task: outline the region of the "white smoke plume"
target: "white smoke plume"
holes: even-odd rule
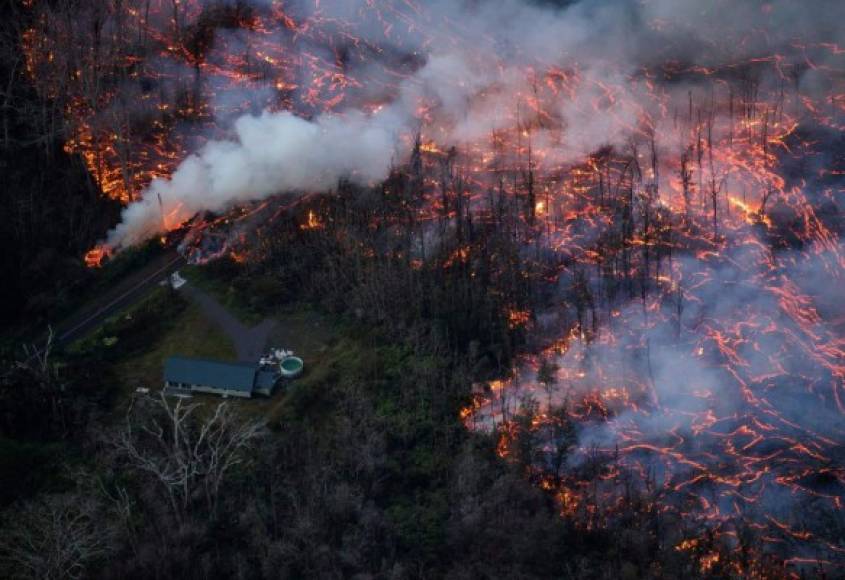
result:
[[[840,41],[843,30],[832,24],[845,18],[843,3],[823,1],[817,17],[792,1],[702,4],[693,0],[535,2],[512,0],[501,2],[454,2],[442,0],[418,4],[415,25],[391,28],[372,16],[373,4],[362,1],[299,2],[285,4],[285,10],[297,19],[319,17],[330,33],[354,33],[357,41],[381,48],[371,61],[351,63],[345,73],[359,80],[343,111],[303,118],[292,112],[250,113],[232,122],[226,95],[216,98],[220,123],[232,126],[230,139],[210,142],[185,160],[170,178],[154,180],[138,200],[125,207],[120,224],[108,234],[107,244],[114,248],[126,247],[190,218],[202,210],[221,211],[243,202],[285,192],[327,191],[345,178],[364,185],[385,179],[392,163],[401,163],[407,154],[411,134],[420,129],[419,107],[425,105],[430,125],[421,127],[426,136],[444,146],[472,142],[518,122],[513,112],[531,91],[531,71],[552,67],[578,67],[585,81],[574,95],[562,95],[557,110],[558,135],[537,134],[537,141],[551,143],[549,161],[561,163],[579,158],[605,144],[624,143],[649,101],[639,98],[639,81],[632,80],[642,66],[670,60],[703,65],[752,58],[789,48],[787,59],[807,56],[792,46],[796,37],[811,37],[815,43]],[[383,86],[385,68],[374,65],[412,56],[425,64],[389,90]],[[220,32],[239,41],[226,44],[246,51],[250,44],[249,31]],[[336,59],[332,50],[310,46],[309,58]],[[689,87],[677,85],[666,89],[682,103]],[[605,95],[605,86],[621,87],[629,94]],[[268,10],[274,2],[253,2],[256,10]],[[256,93],[266,97],[267,87],[252,87]],[[373,113],[372,101],[388,103]],[[281,27],[276,33],[281,41],[287,32]],[[244,101],[240,91],[229,100]],[[804,88],[813,88],[812,72]]]
[[[359,183],[372,183],[386,178],[392,156],[400,154],[397,133],[403,122],[389,113],[367,116],[359,112],[351,112],[343,116],[323,116],[307,121],[288,112],[266,112],[258,116],[243,116],[234,123],[234,140],[212,141],[182,162],[170,179],[155,179],[141,198],[124,209],[122,222],[109,234],[109,244],[120,246],[136,243],[170,224],[178,224],[203,210],[220,211],[239,203],[285,192],[327,190],[335,186],[342,176]]]

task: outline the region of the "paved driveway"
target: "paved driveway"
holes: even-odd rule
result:
[[[275,325],[275,321],[271,319],[265,319],[255,326],[249,328],[233,315],[211,295],[189,282],[180,289],[192,300],[201,307],[207,317],[218,325],[231,340],[240,361],[255,362],[265,353],[269,336]]]

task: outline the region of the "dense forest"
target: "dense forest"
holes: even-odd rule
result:
[[[66,153],[63,148],[67,135],[63,103],[57,98],[46,98],[37,93],[28,75],[20,41],[27,24],[27,16],[20,2],[2,2],[2,53],[0,67],[4,81],[3,102],[2,182],[3,196],[0,236],[2,240],[4,280],[1,319],[4,325],[44,325],[50,313],[60,312],[63,305],[71,301],[74,287],[86,278],[85,266],[79,259],[116,219],[120,205],[102,196],[80,158]]]

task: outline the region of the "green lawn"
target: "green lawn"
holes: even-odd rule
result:
[[[192,284],[210,294],[233,315],[246,325],[252,325],[260,323],[265,317],[264,313],[259,312],[249,301],[250,295],[248,291],[236,288],[233,284],[207,271],[209,265],[200,266],[190,265],[180,269],[180,274]]]
[[[164,361],[170,356],[177,355],[225,360],[236,360],[236,354],[233,346],[228,338],[216,325],[205,318],[200,308],[191,303],[175,317],[171,324],[167,324],[167,330],[153,341],[148,349],[128,358],[118,361],[115,365],[115,371],[122,387],[130,392],[139,387],[156,389],[161,386]]]

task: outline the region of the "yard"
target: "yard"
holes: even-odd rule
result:
[[[115,371],[123,387],[134,391],[138,387],[157,389],[161,387],[164,361],[169,357],[175,355],[222,360],[235,360],[235,350],[229,339],[211,322],[206,319],[198,306],[190,303],[168,326],[165,332],[150,344],[148,349],[118,362],[115,366]]]

